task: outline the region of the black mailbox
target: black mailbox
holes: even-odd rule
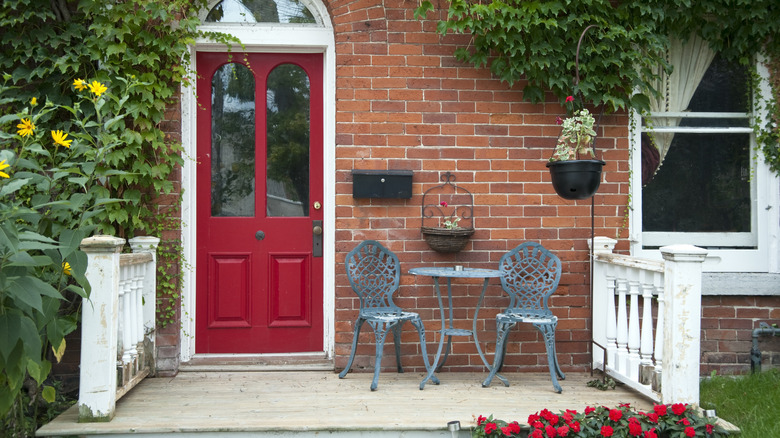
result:
[[[413,171],[409,170],[358,170],[352,169],[353,185],[353,198],[412,198],[412,179]]]

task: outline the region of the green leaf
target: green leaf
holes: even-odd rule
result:
[[[53,403],[56,399],[56,391],[54,387],[50,386],[44,386],[42,391],[42,395],[43,399],[49,403]]]
[[[71,254],[78,250],[82,241],[86,236],[84,232],[80,230],[64,229],[59,238],[60,248],[60,252],[63,259],[67,259]]]

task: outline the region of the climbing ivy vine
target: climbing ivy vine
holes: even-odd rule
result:
[[[585,103],[604,107],[607,112],[630,109],[649,110],[649,96],[659,95],[653,84],[660,70],[671,68],[665,60],[665,51],[671,35],[684,40],[697,33],[728,61],[739,63],[754,71],[757,55],[772,60],[780,59],[780,3],[774,0],[538,0],[527,1],[495,0],[422,0],[414,13],[417,18],[438,19],[437,31],[441,34],[460,33],[472,36],[467,45],[457,48],[455,55],[459,60],[481,67],[488,67],[495,76],[511,85],[517,84],[522,87],[524,99],[533,103],[544,102],[548,91],[563,104],[567,96],[581,96]],[[757,96],[756,106],[761,107],[769,114],[768,120],[757,120],[754,124],[760,149],[774,171],[780,171],[780,152],[778,148],[778,87],[776,82],[769,93]],[[579,53],[579,83],[577,77],[576,54],[581,35],[588,26],[597,26],[584,33]],[[753,90],[757,90],[757,79],[753,81]]]

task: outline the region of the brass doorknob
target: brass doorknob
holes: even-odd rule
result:
[[[316,226],[314,227],[313,228],[313,234],[317,235],[321,235],[323,231],[321,226]]]

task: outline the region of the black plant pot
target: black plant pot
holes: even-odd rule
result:
[[[587,199],[595,194],[600,184],[602,168],[606,163],[601,160],[574,160],[570,161],[553,161],[546,164],[550,171],[553,186],[557,194],[562,198],[570,200]]]

